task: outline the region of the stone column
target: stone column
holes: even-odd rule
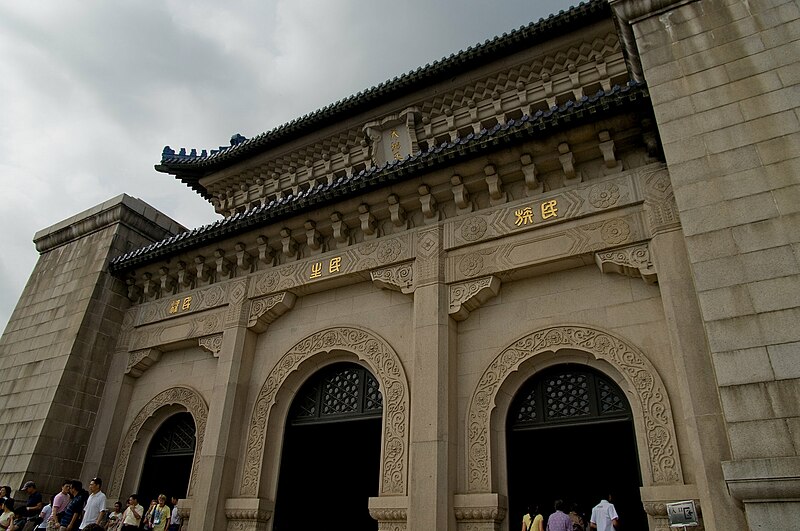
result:
[[[677,229],[655,234],[649,246],[652,259],[656,268],[677,378],[677,389],[680,394],[683,411],[673,411],[676,421],[685,425],[689,439],[689,448],[685,453],[688,459],[683,468],[686,483],[695,484],[705,529],[709,531],[745,528],[744,516],[727,490],[722,475],[721,462],[730,459],[730,448],[718,393],[710,354],[708,350],[696,295],[694,290],[682,232]],[[654,492],[643,492],[644,497],[650,500],[649,506],[662,508],[665,502],[682,501],[678,499],[669,499]],[[677,496],[687,498],[687,494],[680,492]]]
[[[437,226],[418,233],[414,302],[414,355],[411,394],[411,417],[410,480],[408,527],[411,531],[455,530],[455,520],[452,508],[452,499],[455,488],[455,464],[457,447],[456,434],[456,388],[455,323],[448,315],[448,289],[444,282],[444,259],[442,226]]]
[[[247,328],[249,304],[245,299],[248,281],[247,278],[230,283],[229,288],[229,306],[226,315],[222,342],[213,389],[210,400],[206,431],[198,469],[199,475],[195,489],[190,520],[188,526],[189,531],[222,530],[227,529],[226,499],[238,490],[234,488],[234,480],[241,441],[239,435],[242,431],[246,397],[256,339],[256,334]]]

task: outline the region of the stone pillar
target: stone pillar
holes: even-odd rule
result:
[[[250,508],[226,507],[226,499],[239,490],[233,485],[241,441],[238,434],[243,433],[242,424],[244,416],[247,388],[251,371],[257,334],[247,329],[249,306],[246,300],[248,278],[229,283],[229,305],[226,315],[222,342],[213,389],[209,403],[209,411],[203,445],[198,469],[199,475],[194,493],[195,502],[192,507],[191,516],[188,526],[189,531],[223,530],[228,528],[226,512],[236,519],[252,521],[255,530],[259,519],[268,518],[259,507]]]
[[[800,458],[800,331],[800,231],[796,230],[800,222],[800,125],[798,89],[800,85],[800,5],[794,0],[700,0],[686,3],[669,0],[610,0],[622,28],[632,64],[638,63],[650,92],[684,234],[690,268],[718,386],[732,457],[722,466],[729,491],[743,502],[751,528],[768,528],[800,520],[800,477],[796,463]]]
[[[695,484],[704,526],[707,531],[744,528],[745,522],[744,515],[728,492],[722,474],[721,462],[730,459],[730,447],[723,417],[710,354],[708,350],[685,248],[684,238],[680,229],[656,233],[649,245],[651,256],[658,274],[658,280],[677,377],[677,387],[684,410],[673,412],[677,423],[683,424],[687,430],[689,446],[686,455],[688,459],[683,468],[686,483]],[[663,516],[666,523],[666,512],[662,503],[679,501],[683,499],[659,499],[659,503],[650,502],[649,507],[658,507],[658,514],[649,514],[656,519]],[[678,494],[686,500],[686,492]]]
[[[108,425],[96,421],[105,391],[110,364],[124,314],[129,304],[124,283],[108,274],[108,261],[130,249],[144,246],[186,229],[140,200],[121,195],[37,233],[33,238],[40,256],[0,342],[0,358],[3,363],[0,381],[0,446],[8,449],[0,456],[1,484],[19,485],[26,479],[34,479],[43,493],[55,492],[64,478],[80,476],[82,469],[93,476],[102,470],[111,471],[101,465],[101,452],[86,456],[95,430],[108,431]],[[85,459],[92,461],[91,468],[83,467]]]
[[[415,277],[416,289],[414,295],[414,341],[413,384],[411,390],[411,417],[410,478],[408,529],[412,531],[455,530],[455,519],[452,507],[452,499],[455,488],[455,464],[457,447],[456,408],[455,322],[448,315],[449,290],[444,282],[444,259],[442,226],[438,226],[418,233]]]

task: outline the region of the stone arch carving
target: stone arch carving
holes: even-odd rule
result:
[[[490,442],[491,416],[499,389],[508,376],[519,368],[522,363],[541,353],[569,349],[580,350],[608,363],[615,368],[634,393],[637,403],[632,405],[641,412],[641,421],[637,423],[637,429],[643,429],[649,460],[650,483],[654,485],[677,484],[683,482],[671,408],[664,384],[651,363],[641,351],[626,341],[608,332],[579,325],[569,325],[546,328],[522,337],[504,349],[490,364],[481,377],[471,399],[467,416],[467,427],[468,493],[491,492],[492,467]]]
[[[173,405],[181,406],[192,415],[196,426],[196,445],[191,470],[188,497],[192,496],[197,476],[197,470],[207,423],[208,407],[202,396],[194,389],[182,386],[178,386],[167,389],[158,394],[143,407],[136,416],[127,431],[118,453],[116,465],[112,475],[112,479],[110,491],[111,498],[119,499],[123,483],[130,459],[133,446],[137,439],[144,424],[150,419],[156,416],[159,411],[168,406]]]
[[[382,427],[381,474],[379,495],[406,495],[410,397],[406,375],[398,356],[385,340],[372,332],[352,327],[335,327],[320,331],[303,339],[286,352],[269,374],[256,399],[249,427],[242,483],[240,491],[241,496],[256,496],[259,491],[265,451],[266,431],[270,414],[276,402],[276,396],[290,374],[298,370],[302,362],[319,353],[341,350],[353,353],[370,368],[379,382],[384,400]]]

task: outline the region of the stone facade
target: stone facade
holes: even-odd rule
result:
[[[798,5],[794,2],[697,0],[688,2],[618,0],[590,2],[249,140],[236,135],[227,149],[209,153],[165,148],[159,167],[204,195],[225,220],[189,232],[137,200],[123,196],[36,235],[41,259],[0,343],[4,380],[0,380],[0,444],[4,445],[0,481],[13,485],[32,475],[52,491],[63,476],[104,476],[115,499],[138,488],[149,444],[160,424],[176,412],[190,412],[198,431],[186,499],[179,503],[188,529],[271,530],[278,492],[283,437],[293,398],[316,371],[339,361],[356,362],[376,377],[383,397],[379,479],[367,509],[381,530],[512,530],[519,523],[509,511],[508,412],[515,395],[531,376],[565,362],[591,368],[618,385],[630,405],[641,480],[640,496],[651,529],[668,529],[666,503],[694,499],[705,529],[778,528],[800,517],[797,326],[798,255],[796,210],[798,113],[797,80]]]

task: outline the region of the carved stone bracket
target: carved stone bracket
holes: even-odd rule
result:
[[[151,366],[161,358],[162,351],[154,348],[146,348],[128,353],[128,362],[125,373],[135,378],[139,377]]]
[[[270,324],[293,307],[297,297],[292,292],[282,292],[252,300],[247,326],[258,333],[263,333]]]
[[[614,273],[635,278],[642,278],[649,284],[653,284],[657,282],[657,273],[651,259],[648,243],[644,243],[613,250],[595,253],[595,260],[602,273]]]
[[[388,267],[377,269],[370,272],[371,279],[376,286],[382,289],[387,289],[401,292],[407,294],[412,293],[415,288],[414,284],[413,261],[402,263]]]
[[[198,342],[200,347],[209,352],[213,354],[214,357],[219,357],[222,346],[223,334],[216,334],[216,335],[199,338]]]
[[[506,514],[506,498],[498,493],[482,493],[480,494],[456,494],[454,498],[454,509],[458,531],[499,531],[501,524]]]
[[[267,523],[272,517],[274,509],[274,504],[267,500],[260,498],[228,498],[225,503],[225,514],[228,522],[227,527],[227,531],[262,531],[267,529]]]
[[[466,319],[470,312],[478,308],[484,303],[499,293],[501,282],[498,277],[491,275],[485,277],[453,284],[449,288],[449,314],[457,321],[462,321]]]
[[[383,496],[369,498],[369,515],[378,522],[378,531],[405,531],[407,527],[408,496]]]

